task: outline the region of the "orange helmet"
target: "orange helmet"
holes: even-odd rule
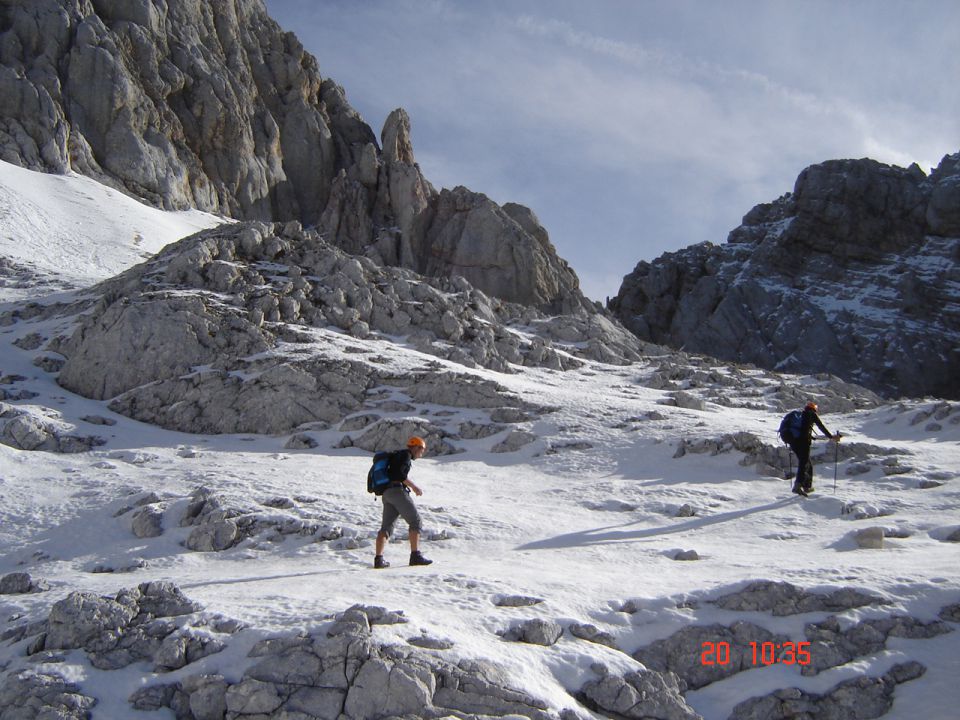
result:
[[[805,405],[806,409],[811,409],[816,412],[818,411],[818,406],[814,401],[810,401]]]
[[[418,447],[426,449],[426,444],[422,437],[417,436],[413,436],[408,440],[407,445],[408,448]]]

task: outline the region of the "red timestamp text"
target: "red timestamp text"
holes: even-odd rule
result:
[[[749,642],[749,651],[744,650],[739,653],[741,657],[741,664],[750,663],[754,665],[772,665],[776,664],[793,665],[809,665],[811,660],[810,642],[797,642],[787,641],[782,643],[768,642]],[[724,666],[729,664],[734,657],[730,643],[724,641],[716,642],[705,641],[701,645],[701,652],[700,661],[702,666]]]

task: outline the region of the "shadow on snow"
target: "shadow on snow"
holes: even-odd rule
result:
[[[517,546],[516,550],[534,550],[557,549],[619,543],[688,532],[718,524],[734,521],[740,518],[785,507],[800,501],[799,497],[790,497],[762,505],[701,518],[697,517],[682,523],[674,525],[632,530],[619,530],[634,523],[629,523],[567,533]]]

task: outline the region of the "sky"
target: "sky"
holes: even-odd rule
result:
[[[401,106],[410,113],[415,156],[427,178],[438,188],[464,185],[501,203],[518,202],[533,208],[560,254],[576,269],[587,296],[600,300],[616,294],[623,277],[640,261],[704,241],[720,244],[753,206],[788,193],[804,167],[830,159],[868,157],[905,167],[916,161],[925,172],[960,147],[960,53],[956,53],[960,6],[955,0],[748,2],[616,0],[517,0],[510,2],[487,0],[264,0],[269,13],[317,58],[321,74],[344,86],[349,101],[378,134],[390,110]]]

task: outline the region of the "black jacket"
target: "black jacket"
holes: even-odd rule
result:
[[[816,411],[811,408],[805,408],[803,412],[800,436],[800,439],[809,443],[812,438],[814,424],[818,427],[825,436],[832,437],[832,433],[826,428],[820,419]]]

